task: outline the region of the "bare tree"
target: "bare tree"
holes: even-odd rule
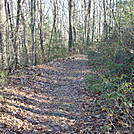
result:
[[[3,69],[4,68],[7,66],[6,53],[5,48],[6,50],[5,37],[5,26],[6,16],[5,11],[4,0],[1,0],[0,3],[0,54],[1,52],[0,58],[2,59],[0,59],[2,63],[0,63]]]
[[[107,24],[107,20],[106,7],[106,2],[107,1],[103,0],[103,4],[104,16],[104,34],[106,41],[107,39],[108,33]]]
[[[39,25],[40,37],[40,44],[42,57],[42,62],[44,62],[45,58],[44,60],[45,56],[43,42],[43,18],[42,5],[42,0],[39,1],[40,8],[39,13],[40,11],[40,21]]]
[[[72,21],[72,0],[69,0],[68,4],[69,6],[69,42],[68,40],[69,46],[69,52],[72,52],[73,42],[73,34]]]
[[[87,28],[88,28],[87,33],[86,45],[89,45],[90,33],[90,20],[91,6],[91,0],[89,0],[88,3],[88,10],[87,8],[88,12],[87,10],[88,14],[88,18],[87,21],[88,19]]]
[[[26,28],[27,28],[26,24],[25,13],[24,14],[25,10],[21,8],[21,14],[23,29],[23,34],[22,47],[23,51],[24,49],[25,63],[28,64],[28,60],[29,62],[28,57],[29,57],[28,54],[27,42],[25,41],[27,41],[26,38]],[[24,0],[23,3],[24,5]]]
[[[19,23],[20,19],[21,9],[21,0],[18,0],[17,3],[17,12],[16,25],[15,35],[14,46],[13,44],[15,57],[14,63],[15,61],[14,65],[16,70],[18,67],[18,44],[19,46],[18,37]]]
[[[93,14],[93,18],[92,31],[92,44],[94,42],[94,38],[95,26],[95,19],[96,7],[96,0],[94,0],[94,5]]]
[[[36,50],[35,37],[35,16],[36,4],[36,0],[31,0],[31,35],[32,49],[32,64],[35,65],[36,65]]]

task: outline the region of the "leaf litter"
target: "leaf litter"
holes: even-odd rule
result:
[[[91,70],[88,64],[87,60],[86,55],[77,55],[64,59],[60,59],[41,65],[34,66],[30,67],[26,67],[18,70],[8,76],[7,81],[8,83],[6,87],[0,88],[0,96],[4,96],[0,100],[0,133],[5,134],[15,134],[19,133],[24,134],[97,134],[104,133],[103,127],[106,123],[106,114],[99,109],[95,104],[97,99],[97,95],[92,94],[85,90],[85,84],[81,82]]]

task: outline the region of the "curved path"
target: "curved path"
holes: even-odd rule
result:
[[[77,55],[72,57],[64,59],[59,59],[46,64],[33,67],[24,68],[20,70],[18,70],[8,78],[8,87],[0,90],[0,94],[6,97],[5,102],[0,103],[1,108],[0,115],[1,113],[0,122],[0,132],[4,134],[9,134],[14,132],[24,134],[85,134],[83,133],[92,134],[99,133],[98,129],[97,124],[102,125],[100,122],[102,119],[99,114],[94,112],[94,102],[96,98],[92,95],[90,96],[85,95],[84,91],[85,85],[81,82],[85,77],[88,72],[90,72],[86,57],[85,55]]]

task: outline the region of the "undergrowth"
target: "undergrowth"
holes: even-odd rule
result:
[[[0,70],[0,85],[2,85],[6,84],[6,78],[7,74],[6,71]]]
[[[90,74],[88,74],[86,79],[85,80],[87,86],[87,90],[99,95],[97,103],[101,108],[101,110],[106,112],[108,116],[107,117],[109,123],[105,126],[104,127],[106,132],[113,133],[120,133],[118,134],[127,133],[134,133],[134,128],[133,130],[134,122],[134,97],[133,99],[134,93],[134,88],[133,84],[134,78],[134,69],[133,64],[134,66],[134,61],[133,54],[129,54],[129,58],[127,53],[123,53],[123,57],[120,57],[119,52],[120,51],[116,51],[116,53],[112,52],[109,48],[106,52],[104,49],[101,51],[89,51],[88,56],[89,61],[89,65],[92,66],[93,70],[94,73]],[[123,58],[124,60],[121,59]]]
[[[0,89],[4,89],[3,88],[6,84],[6,82],[7,72],[3,70],[0,70]],[[4,96],[1,92],[0,94],[0,103],[4,101],[5,95]]]

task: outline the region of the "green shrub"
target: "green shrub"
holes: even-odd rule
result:
[[[6,82],[6,78],[7,74],[6,71],[0,70],[0,85],[4,85]]]
[[[134,91],[132,83],[134,81],[133,76],[134,69],[133,66],[133,61],[132,54],[130,58],[130,56],[124,52],[124,60],[120,61],[120,63],[116,63],[114,59],[115,59],[117,55],[114,55],[108,56],[108,53],[100,52],[101,53],[90,51],[88,57],[89,61],[89,65],[91,62],[94,67],[93,72],[95,73],[89,74],[88,73],[87,77],[84,82],[85,82],[87,86],[87,90],[88,90],[99,95],[99,99],[97,102],[101,108],[102,110],[107,112],[108,116],[109,123],[105,128],[110,131],[116,130],[117,131],[122,130],[132,132],[132,127],[133,121],[132,123],[133,117],[133,110],[132,112],[134,99],[133,100],[134,92]]]

